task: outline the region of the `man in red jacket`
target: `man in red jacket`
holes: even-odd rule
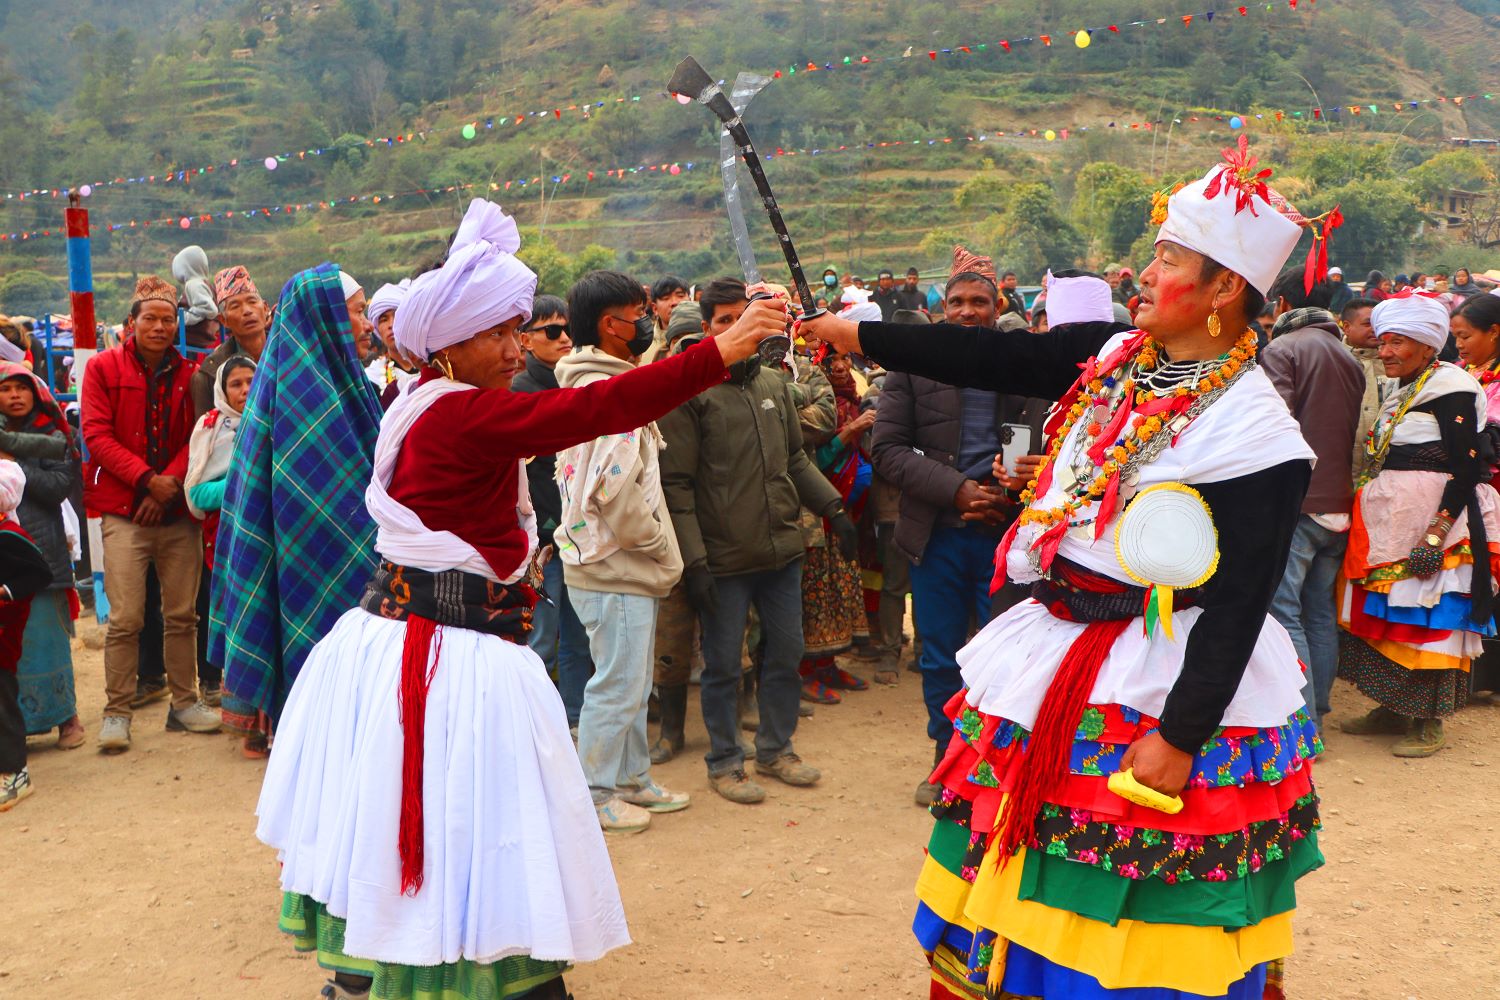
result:
[[[105,646],[106,704],[99,742],[100,750],[117,753],[130,747],[131,697],[135,695],[147,568],[154,565],[161,584],[166,671],[173,698],[166,725],[170,731],[211,732],[219,729],[221,716],[200,699],[196,688],[196,596],[202,564],[202,533],[187,513],[182,492],[194,412],[189,388],[193,368],[172,346],[177,330],[177,294],[173,285],[151,275],[138,281],[130,308],[135,330],[120,347],[101,352],[88,363],[82,388],[81,425],[90,460],[85,472],[85,504],[102,516],[106,595],[111,608]]]

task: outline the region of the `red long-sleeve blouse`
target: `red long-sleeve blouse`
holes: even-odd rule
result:
[[[388,494],[414,512],[430,530],[451,532],[475,548],[503,581],[528,558],[528,538],[516,512],[521,459],[552,453],[600,436],[631,431],[655,420],[702,391],[728,377],[717,347],[708,338],[679,355],[582,388],[563,388],[530,394],[490,388],[450,393],[437,399],[412,425],[398,455]],[[442,375],[428,367],[419,376],[422,383]]]

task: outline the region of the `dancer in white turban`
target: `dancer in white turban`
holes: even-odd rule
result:
[[[394,320],[397,311],[405,299],[411,284],[411,279],[404,279],[398,284],[383,284],[368,300],[367,315],[384,349],[366,365],[366,375],[381,395],[382,408],[387,410],[401,390],[417,377],[416,365],[396,347],[394,339]]]
[[[1481,637],[1496,634],[1492,614],[1495,557],[1490,546],[1500,538],[1500,503],[1479,450],[1479,432],[1486,424],[1488,402],[1479,382],[1460,367],[1438,360],[1450,329],[1447,309],[1437,298],[1411,292],[1382,301],[1370,314],[1386,373],[1402,386],[1387,399],[1365,445],[1369,469],[1358,486],[1344,570],[1346,582],[1341,598],[1340,674],[1379,704],[1370,713],[1342,724],[1343,731],[1359,735],[1403,735],[1391,750],[1398,757],[1419,758],[1433,755],[1446,744],[1441,721],[1467,702],[1471,661],[1481,651]]]
[[[523,395],[509,389],[523,362],[517,332],[529,316],[537,277],[512,254],[520,245],[514,224],[495,204],[473,201],[443,267],[415,278],[394,320],[398,349],[425,365],[383,418],[366,500],[377,527],[379,566],[358,607],[346,613],[311,653],[286,703],[258,808],[258,836],[279,853],[283,894],[281,926],[336,976],[324,990],[328,998],[563,998],[562,973],[570,963],[593,960],[630,941],[607,853],[556,690],[526,640],[536,599],[536,524],[522,468],[527,457],[642,426],[725,378],[726,365],[749,356],[762,338],[785,329],[785,307],[775,299],[755,303],[734,328],[678,356],[584,388]]]

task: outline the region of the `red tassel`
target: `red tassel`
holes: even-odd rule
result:
[[[1040,555],[1039,559],[1041,571],[1045,573],[1049,571],[1068,528],[1067,520],[1063,519],[1041,534],[1032,545],[1032,549],[1040,549]]]
[[[398,711],[403,731],[402,779],[398,843],[401,871],[401,893],[415,896],[422,887],[424,863],[423,788],[425,715],[427,695],[441,652],[441,634],[435,621],[412,614],[407,620],[402,657],[402,670],[398,695]]]
[[[1115,640],[1127,629],[1131,619],[1090,622],[1069,647],[1047,691],[1032,728],[1025,751],[1025,763],[1016,786],[1006,798],[995,828],[1000,847],[996,868],[1002,868],[1013,854],[1032,840],[1035,816],[1066,775],[1076,730],[1102,664]]]
[[[1087,454],[1097,464],[1102,464],[1104,457],[1108,450],[1116,446],[1116,442],[1122,438],[1129,419],[1134,411],[1134,396],[1133,389],[1127,386],[1124,397],[1109,422],[1103,428]]]
[[[1100,501],[1095,517],[1095,527],[1094,536],[1096,541],[1102,537],[1112,518],[1118,505],[1121,476],[1117,473],[1109,479],[1104,493]]]
[[[1317,269],[1318,250],[1320,243],[1319,239],[1315,237],[1306,259],[1304,269],[1304,293],[1309,295],[1316,282],[1315,274]]]

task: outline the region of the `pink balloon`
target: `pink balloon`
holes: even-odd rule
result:
[[[267,156],[264,161],[264,165],[267,170],[277,170],[278,162],[275,156]]]
[[[693,103],[694,98],[688,95],[679,93],[674,95],[679,104],[686,105]]]
[[[669,173],[673,175],[678,175],[682,172],[682,168],[677,164],[673,164],[670,168]]]
[[[92,193],[92,186],[87,184],[80,186],[79,192],[82,197],[90,197]]]
[[[191,220],[185,216],[180,219],[179,224],[180,228],[185,230],[190,228],[191,224]]]

